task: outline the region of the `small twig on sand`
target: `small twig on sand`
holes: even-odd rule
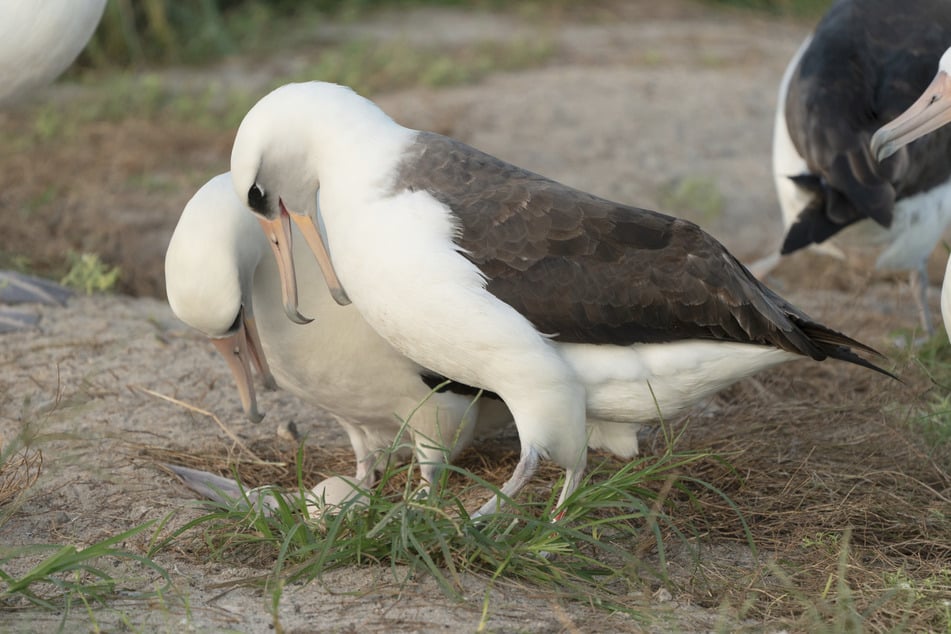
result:
[[[238,447],[255,461],[262,464],[271,464],[271,463],[259,457],[246,445],[240,440],[236,434],[213,413],[172,397],[160,393],[144,387],[134,385],[130,385],[129,388],[177,405],[188,410],[202,415],[211,418],[219,427]]]

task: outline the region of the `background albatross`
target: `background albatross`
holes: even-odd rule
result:
[[[871,141],[871,148],[877,159],[882,161],[887,159],[918,139],[941,128],[951,122],[951,48],[948,48],[940,59],[937,72],[932,81],[913,104],[904,112],[876,132]],[[941,311],[946,332],[951,336],[951,257],[949,257],[941,293]],[[951,160],[951,135],[944,134],[933,148],[932,160],[941,163]],[[946,205],[951,206],[951,192],[948,192]]]
[[[930,335],[933,327],[927,300],[927,260],[951,219],[951,128],[906,146],[888,160],[877,161],[869,145],[873,132],[909,106],[929,83],[941,54],[951,42],[951,3],[946,0],[838,0],[792,58],[781,83],[774,130],[773,169],[786,232],[780,253],[785,254],[825,241],[855,224],[842,238],[879,248],[876,269],[911,271],[911,285],[923,327]]]

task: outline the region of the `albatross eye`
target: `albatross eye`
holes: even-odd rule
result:
[[[251,209],[260,213],[266,213],[266,195],[262,187],[256,183],[248,190],[248,204]]]

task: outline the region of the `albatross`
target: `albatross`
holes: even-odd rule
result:
[[[849,242],[873,245],[879,250],[875,268],[886,270],[908,270],[922,325],[929,334],[934,331],[927,300],[928,278],[926,262],[951,218],[951,128],[901,148],[888,158],[877,162],[869,143],[875,131],[909,106],[926,87],[938,61],[951,40],[951,3],[946,0],[837,0],[794,55],[781,82],[774,129],[773,170],[786,230],[781,255],[819,244],[837,251],[825,241],[855,224],[842,238]]]
[[[103,13],[106,0],[45,0],[38,2],[31,0],[6,0],[0,4],[0,103],[8,101],[52,81],[72,63],[91,37]]]
[[[46,0],[38,3],[31,0],[8,0],[0,3],[0,104],[4,105],[27,93],[52,81],[71,64],[92,35],[103,13],[106,0]],[[36,303],[62,306],[71,293],[66,289],[47,280],[12,271],[0,271],[0,334],[19,330],[36,324],[40,320],[37,314],[11,308],[5,304]]]
[[[372,102],[337,84],[313,82],[284,85],[262,98],[240,123],[232,151],[231,166],[234,189],[256,215],[281,262],[281,275],[294,279],[285,236],[292,221],[314,224],[320,213],[327,241],[309,240],[310,248],[330,248],[318,260],[333,264],[324,274],[357,307],[369,325],[398,350],[432,372],[499,395],[513,414],[521,445],[520,460],[498,496],[493,496],[471,516],[490,514],[527,484],[542,458],[552,460],[567,472],[556,508],[577,488],[586,465],[586,445],[596,445],[624,456],[637,449],[611,438],[614,431],[626,441],[635,422],[673,415],[744,376],[794,358],[839,359],[888,373],[855,352],[874,350],[820,324],[763,285],[715,239],[685,220],[599,198],[514,166],[453,139],[400,126]]]
[[[450,384],[446,390],[442,378],[426,371],[391,347],[372,330],[353,307],[336,306],[312,257],[303,253],[294,263],[304,292],[303,307],[321,316],[320,322],[299,326],[288,321],[281,309],[282,291],[276,265],[267,240],[233,189],[229,173],[216,176],[198,190],[185,207],[168,246],[165,263],[167,297],[175,315],[211,339],[232,370],[246,414],[255,422],[263,418],[256,405],[251,366],[255,367],[268,386],[275,384],[331,413],[346,431],[356,456],[355,486],[372,486],[388,449],[396,445],[406,421],[416,450],[424,483],[435,483],[440,465],[468,445],[476,430],[487,434],[512,420],[500,401],[484,397],[473,401],[476,392]],[[226,480],[187,470],[175,470],[194,488],[222,488]],[[353,486],[326,488],[333,478],[315,487],[315,498],[327,495],[326,504],[338,504],[341,500],[329,496],[353,493]]]
[[[876,132],[871,141],[871,150],[879,161],[883,161],[906,148],[911,143],[913,148],[917,140],[951,123],[951,47],[940,58],[936,74],[931,82],[909,108]],[[941,311],[946,332],[951,338],[951,257],[949,257],[941,292]],[[946,164],[951,158],[951,135],[944,135],[930,146],[930,152],[920,158]],[[944,204],[951,205],[951,199]],[[951,198],[951,191],[946,196]]]

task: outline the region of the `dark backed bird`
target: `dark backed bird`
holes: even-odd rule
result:
[[[372,327],[393,346],[425,368],[456,381],[497,393],[511,410],[520,438],[522,458],[502,490],[503,498],[515,495],[545,457],[567,470],[559,507],[578,485],[586,464],[586,445],[600,446],[624,456],[637,448],[630,431],[639,422],[674,414],[752,372],[795,358],[835,358],[878,369],[855,352],[871,349],[816,322],[755,279],[719,242],[688,221],[598,198],[502,161],[453,139],[400,126],[370,101],[339,85],[312,82],[282,86],[260,100],[241,122],[232,151],[232,176],[236,191],[257,215],[278,255],[292,245],[283,241],[293,216],[302,223],[324,222],[327,241],[309,240],[310,248],[330,248],[319,261],[333,263],[334,279]],[[475,515],[494,511],[501,500],[492,497]],[[280,274],[293,280],[293,268],[284,264]],[[296,306],[286,306],[288,315],[298,318]]]
[[[923,328],[930,333],[933,327],[927,300],[928,279],[926,262],[951,218],[951,128],[904,146],[887,160],[877,161],[869,145],[874,132],[909,106],[927,86],[941,56],[951,41],[951,3],[946,0],[837,0],[791,60],[781,84],[774,131],[773,168],[786,231],[780,253],[787,254],[818,243],[836,249],[825,241],[847,229],[835,242],[873,246],[877,252],[876,269],[908,271]]]

